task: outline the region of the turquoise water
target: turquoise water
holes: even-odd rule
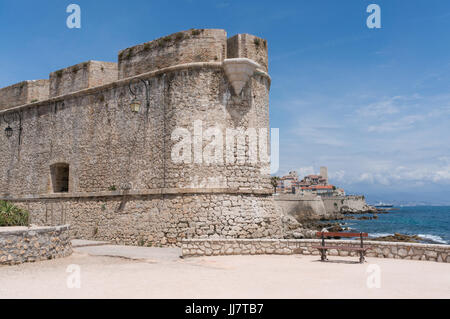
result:
[[[369,233],[369,237],[374,237],[390,235],[397,233],[412,235],[418,235],[423,238],[429,243],[437,243],[450,244],[450,206],[416,206],[412,207],[395,207],[396,209],[391,211],[387,214],[379,214],[379,219],[373,220],[344,220],[345,226],[350,227],[352,231],[365,232]]]

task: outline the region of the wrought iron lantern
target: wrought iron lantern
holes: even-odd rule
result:
[[[133,97],[132,103],[131,101],[130,107],[133,113],[134,112],[139,113],[141,105],[141,102],[135,97],[134,99]]]
[[[5,134],[7,138],[10,138],[13,134],[13,130],[8,124],[8,126],[5,130]]]
[[[136,112],[136,113],[140,112],[141,105],[141,101],[137,98],[136,91],[135,93],[132,89],[132,84],[133,80],[131,80],[129,84],[129,90],[132,95],[133,95],[133,99],[130,105],[132,112]],[[148,113],[150,105],[149,98],[149,87],[150,85],[148,81],[142,79],[138,79],[144,84],[145,88],[146,94],[146,112]]]
[[[11,122],[18,119],[19,125],[18,129],[19,133],[19,139],[18,141],[20,146],[22,141],[21,136],[23,128],[22,127],[22,112],[20,111],[15,111],[15,112],[7,114],[3,114],[2,119],[3,117],[4,122],[8,125],[4,131],[5,135],[7,138],[11,138],[14,132],[13,128],[11,128]]]

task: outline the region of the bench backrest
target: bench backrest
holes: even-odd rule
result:
[[[368,233],[353,233],[335,232],[317,232],[316,235],[317,237],[321,238],[323,234],[323,237],[364,237],[368,237]]]

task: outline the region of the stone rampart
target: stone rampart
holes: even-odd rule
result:
[[[36,80],[34,81],[25,81],[0,89],[0,111],[8,109],[15,106],[23,105],[40,101],[47,100],[49,96],[49,80]]]
[[[282,228],[280,216],[274,208],[271,198],[266,195],[250,194],[219,190],[215,193],[211,191],[202,193],[195,192],[182,194],[180,189],[179,194],[153,195],[105,195],[96,197],[92,194],[85,197],[22,200],[14,204],[31,212],[31,223],[41,225],[48,225],[71,224],[70,235],[74,238],[106,241],[118,244],[146,246],[180,246],[183,238],[213,238],[219,236],[225,238],[282,238]]]
[[[266,40],[249,34],[239,34],[232,37],[227,40],[227,58],[248,58],[258,63],[263,71],[268,72],[268,48]]]
[[[128,48],[119,52],[119,78],[121,79],[144,73],[177,65],[196,62],[222,62],[226,57],[226,47],[227,35],[225,30],[217,29],[192,29],[194,30],[183,31],[173,34],[139,45]]]
[[[305,221],[323,219],[331,219],[339,217],[340,213],[353,212],[355,213],[368,211],[372,209],[366,202],[364,196],[322,196],[293,194],[277,194],[274,198],[277,206],[281,208],[284,214],[292,216],[301,222]]]
[[[333,214],[345,212],[364,212],[373,208],[368,206],[365,200],[364,196],[337,196],[335,197],[322,197],[322,200],[326,209],[329,214]]]
[[[118,63],[94,61],[89,61],[66,68],[50,73],[50,79],[49,96],[52,97],[60,96],[85,89],[99,86],[116,81],[118,78]]]
[[[320,197],[316,196],[309,195],[303,196],[291,194],[278,194],[274,196],[276,206],[281,208],[284,214],[292,216],[298,221],[311,220],[316,220],[322,218],[326,218],[330,217],[325,207],[324,203]]]

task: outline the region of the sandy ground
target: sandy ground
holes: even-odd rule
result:
[[[185,298],[189,299],[204,298],[363,298],[450,298],[450,265],[442,263],[369,258],[366,264],[353,263],[356,258],[330,258],[333,262],[321,263],[316,256],[228,256],[179,259],[179,250],[150,248],[109,246],[77,247],[73,255],[68,258],[16,266],[0,266],[0,298]],[[81,288],[68,288],[67,281],[71,282],[75,273],[67,273],[68,265],[79,265]],[[367,282],[376,284],[373,270],[380,270],[380,288],[369,288]]]

